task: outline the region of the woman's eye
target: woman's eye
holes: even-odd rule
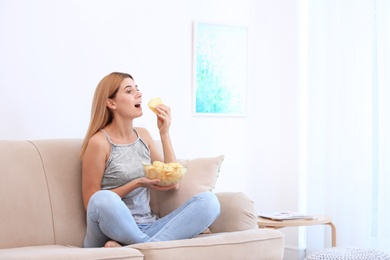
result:
[[[136,86],[134,87],[130,87],[126,88],[125,92],[128,94],[130,94],[134,92],[134,91],[139,92],[139,88]]]

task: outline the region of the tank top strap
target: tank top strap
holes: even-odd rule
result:
[[[111,143],[109,144],[113,144],[112,140],[111,139],[107,133],[104,129],[100,129],[104,134],[109,142]]]
[[[137,137],[137,138],[141,138],[140,137],[136,129],[134,128],[133,127],[133,131],[136,133]]]
[[[137,140],[135,141],[138,141],[142,143],[146,149],[150,152],[149,147],[141,137],[136,129],[137,128],[133,128],[133,130],[136,134],[137,136]]]

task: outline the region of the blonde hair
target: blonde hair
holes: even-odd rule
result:
[[[89,141],[92,136],[111,122],[113,118],[113,114],[106,104],[107,99],[114,98],[119,89],[120,85],[125,78],[133,78],[130,74],[117,72],[112,72],[103,78],[99,83],[96,88],[93,99],[91,113],[91,117],[88,129],[82,144],[80,156],[81,160],[82,160]]]

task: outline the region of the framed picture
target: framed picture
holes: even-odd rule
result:
[[[247,116],[247,53],[248,31],[246,27],[194,22],[193,39],[193,110],[195,116]]]

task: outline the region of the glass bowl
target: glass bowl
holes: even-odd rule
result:
[[[182,178],[183,178],[187,171],[187,167],[177,162],[165,163],[158,161],[156,161],[151,164],[143,163],[143,165],[145,176],[149,179],[160,179],[160,182],[156,185],[161,186],[167,186],[174,185],[180,182]]]

